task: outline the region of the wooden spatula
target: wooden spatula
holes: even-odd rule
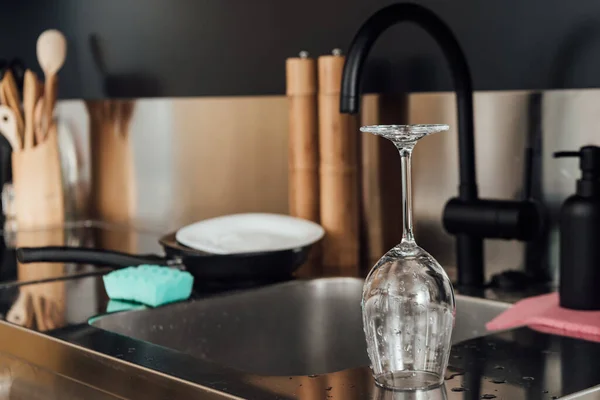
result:
[[[38,80],[36,74],[32,71],[28,69],[25,73],[24,80],[23,103],[25,118],[24,143],[24,148],[29,149],[33,148],[34,144],[35,121],[34,116],[35,107],[38,100]]]

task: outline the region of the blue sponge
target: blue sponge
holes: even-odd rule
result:
[[[133,301],[154,307],[169,303],[187,299],[191,295],[193,284],[193,276],[188,272],[182,271],[175,269],[154,265],[141,265],[137,267],[129,267],[124,269],[116,270],[108,274],[103,277],[105,288],[109,298],[114,299]]]

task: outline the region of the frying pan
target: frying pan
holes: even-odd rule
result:
[[[119,268],[149,264],[161,265],[175,267],[182,267],[193,275],[198,281],[225,281],[268,280],[288,277],[306,261],[312,244],[292,249],[286,250],[225,255],[219,255],[202,252],[179,244],[176,240],[176,231],[162,237],[159,241],[165,251],[165,256],[149,254],[143,255],[136,255],[115,251],[65,246],[54,246],[31,248],[18,248],[16,252],[18,261],[22,263],[47,262],[74,263],[89,264]]]

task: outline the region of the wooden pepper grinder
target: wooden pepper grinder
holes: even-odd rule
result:
[[[316,62],[305,52],[301,52],[299,57],[286,59],[287,92],[289,108],[289,197],[290,215],[319,223],[318,145],[317,95]]]
[[[357,275],[359,268],[359,171],[358,121],[355,116],[340,113],[339,108],[342,71],[345,59],[339,50],[334,50],[332,55],[322,56],[318,58],[319,102],[320,195],[321,223],[326,232],[323,244],[323,266],[326,271],[335,271],[345,275]]]
[[[286,59],[286,91],[289,107],[289,165],[288,169],[289,189],[289,205],[290,215],[319,223],[320,218],[319,197],[319,172],[317,96],[316,60],[308,57],[308,53],[303,50],[298,57]],[[305,270],[311,270],[315,273],[320,257],[319,248],[315,247],[312,251]]]

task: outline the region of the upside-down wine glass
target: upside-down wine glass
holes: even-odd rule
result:
[[[447,275],[438,262],[427,252],[416,244],[413,233],[411,202],[411,155],[416,142],[424,136],[449,129],[448,125],[381,125],[361,127],[361,131],[381,136],[392,141],[399,151],[402,165],[402,198],[403,232],[401,243],[390,250],[378,261],[368,275],[363,288],[362,305],[363,323],[373,375],[378,386],[395,390],[425,390],[438,386],[443,383],[451,346],[451,335],[454,322],[455,304],[453,288]]]

